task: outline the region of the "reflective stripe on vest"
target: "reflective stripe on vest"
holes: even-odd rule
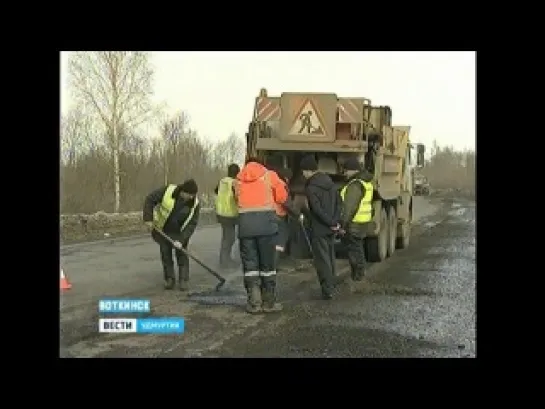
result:
[[[233,186],[234,178],[226,177],[221,179],[219,183],[218,192],[215,205],[216,209],[216,214],[223,217],[236,217],[238,213],[237,205],[235,199],[233,191]]]
[[[157,205],[154,209],[153,216],[154,221],[153,222],[155,227],[162,230],[169,216],[173,209],[175,204],[175,200],[172,195],[177,186],[175,185],[169,185],[166,190],[163,196],[161,203]],[[185,228],[194,216],[195,210],[199,203],[198,199],[199,198],[195,197],[193,206],[190,211],[188,216],[181,227],[180,232]]]
[[[360,202],[359,207],[355,215],[352,220],[353,223],[366,223],[372,221],[372,209],[373,187],[372,183],[364,181],[360,179],[353,179],[346,184],[342,189],[340,193],[342,199],[344,203],[344,201],[347,188],[351,183],[356,182],[361,183],[365,190],[365,194]]]
[[[247,207],[241,208],[239,202],[238,209],[238,213],[256,212],[275,211],[275,205],[272,192],[272,189],[269,172],[266,172],[263,176],[255,181],[262,181],[265,189],[266,199],[264,206],[254,207]],[[238,196],[240,189],[247,188],[250,186],[244,186],[244,183],[235,183],[235,188]],[[254,181],[250,183],[255,183]]]

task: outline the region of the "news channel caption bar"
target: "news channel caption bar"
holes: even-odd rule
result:
[[[125,318],[99,318],[99,333],[131,333],[154,334],[180,334],[184,333],[185,327],[185,320],[182,318],[175,318],[171,317],[167,318],[163,317],[164,318],[147,318],[143,319]]]
[[[107,314],[108,313],[128,313],[126,314],[135,313],[147,313],[151,312],[151,305],[150,300],[142,299],[100,299],[98,305],[99,313]]]

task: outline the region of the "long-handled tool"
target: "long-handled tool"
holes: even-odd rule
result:
[[[299,219],[299,223],[304,237],[308,247],[308,249],[312,256],[314,256],[313,253],[312,246],[306,230],[304,223],[302,219]]]
[[[162,231],[155,227],[154,226],[154,230],[156,231],[164,238],[175,248],[185,254],[194,261],[219,280],[219,282],[214,290],[218,291],[225,285],[226,279],[220,275],[215,271],[197,258],[185,249],[182,247],[176,247],[174,240],[173,240]]]

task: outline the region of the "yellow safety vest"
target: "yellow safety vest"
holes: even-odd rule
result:
[[[169,185],[166,190],[162,198],[162,202],[155,207],[153,213],[153,222],[155,227],[162,229],[174,207],[175,203],[175,199],[171,196],[178,185]],[[194,215],[195,210],[199,202],[196,196],[192,207],[188,216],[181,227],[180,231],[183,231]]]
[[[236,217],[238,214],[238,210],[237,205],[233,191],[233,187],[234,179],[229,177],[224,177],[219,183],[218,192],[215,203],[216,213],[218,216],[227,217]]]
[[[340,193],[342,200],[344,201],[347,188],[350,184],[354,182],[358,182],[362,184],[365,190],[365,194],[361,201],[358,209],[355,215],[351,221],[358,224],[370,222],[372,218],[372,209],[373,187],[372,183],[364,181],[360,179],[353,179],[345,185],[342,189]]]

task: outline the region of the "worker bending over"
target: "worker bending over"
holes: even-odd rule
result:
[[[287,194],[285,186],[274,171],[270,171],[256,159],[248,159],[245,165],[237,176],[237,182],[235,186],[239,217],[239,227],[238,234],[244,278],[244,285],[247,291],[248,299],[246,310],[250,313],[281,311],[282,307],[277,301],[276,284],[275,246],[277,241],[278,225],[275,209],[276,205],[284,203],[287,199]]]
[[[343,203],[342,207],[341,226],[345,233],[342,237],[342,241],[348,253],[348,258],[351,269],[351,276],[354,281],[359,281],[365,276],[365,255],[363,242],[368,230],[369,223],[372,218],[372,214],[373,186],[372,182],[373,176],[366,170],[361,165],[356,158],[349,158],[344,165],[345,174],[348,178],[347,182],[340,192]]]
[[[199,217],[200,206],[197,196],[198,186],[192,178],[179,185],[171,184],[151,192],[145,199],[143,214],[143,219],[152,232],[152,238],[160,245],[160,254],[163,267],[165,285],[165,289],[169,290],[175,287],[175,278],[173,258],[172,253],[174,249],[179,270],[179,289],[186,292],[189,288],[189,258],[181,249],[187,249],[189,241],[196,228]],[[156,229],[161,230],[174,241],[174,246],[157,232]]]
[[[217,220],[221,227],[221,238],[219,262],[220,267],[228,269],[237,267],[239,265],[231,258],[232,248],[236,240],[236,226],[238,218],[238,210],[235,198],[235,192],[234,185],[235,179],[240,170],[239,166],[235,164],[230,164],[228,168],[227,176],[221,179],[215,190],[216,196],[215,208],[216,212]]]

